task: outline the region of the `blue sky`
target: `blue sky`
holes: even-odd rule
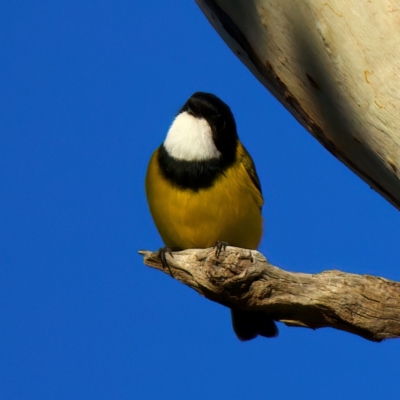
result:
[[[290,399],[397,399],[400,388],[398,367],[400,341],[392,340],[377,344],[334,329],[309,330],[279,325],[280,337],[271,340],[261,339],[241,344],[232,333],[228,309],[205,299],[168,276],[144,266],[137,250],[159,248],[162,244],[148,212],[144,191],[144,175],[151,152],[161,143],[176,111],[195,90],[214,92],[231,106],[237,121],[239,135],[255,160],[265,196],[265,233],[260,249],[273,263],[288,270],[313,273],[328,269],[377,275],[400,281],[398,248],[400,243],[399,212],[318,144],[258,82],[224,44],[193,1],[112,2],[52,1],[16,1],[0,3],[0,176],[1,184],[0,209],[0,399],[259,399],[269,398]]]

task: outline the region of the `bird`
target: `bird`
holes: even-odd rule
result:
[[[262,207],[264,202],[259,178],[252,158],[239,139],[233,114],[229,106],[213,93],[195,92],[182,106],[175,117],[162,144],[152,154],[147,170],[145,182],[146,194],[151,215],[167,251],[211,247],[217,244],[220,251],[227,245],[250,249],[257,249],[263,233]],[[278,328],[270,316],[262,311],[246,310],[238,308],[231,308],[232,327],[239,340],[248,341],[258,336],[273,337],[278,336]]]

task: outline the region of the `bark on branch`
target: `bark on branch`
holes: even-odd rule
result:
[[[173,257],[166,255],[170,269],[164,269],[159,260],[157,252],[141,251],[146,265],[167,273],[211,300],[229,307],[239,307],[244,309],[265,310],[276,320],[291,326],[300,326],[315,329],[323,327],[330,327],[356,334],[369,340],[378,342],[390,338],[400,337],[400,283],[378,277],[352,274],[334,270],[313,274],[287,272],[270,264],[262,254],[256,251],[232,247],[228,247],[216,259],[214,249],[192,249],[173,253]]]

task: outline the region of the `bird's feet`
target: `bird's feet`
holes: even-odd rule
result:
[[[171,277],[175,277],[174,276],[167,261],[166,254],[168,253],[173,259],[173,256],[172,251],[176,249],[173,248],[168,246],[164,246],[158,250],[158,258],[160,261],[162,265],[163,269],[165,269],[167,268]]]
[[[227,246],[229,246],[229,243],[224,241],[220,241],[218,240],[213,247],[214,248],[216,249],[215,252],[216,259],[217,257],[218,259],[221,252],[221,251],[225,251]]]

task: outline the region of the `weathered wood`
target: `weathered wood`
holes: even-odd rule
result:
[[[169,274],[207,298],[229,307],[239,307],[244,309],[263,310],[271,314],[274,319],[292,326],[300,326],[315,329],[323,327],[330,327],[353,333],[370,340],[378,342],[384,339],[400,337],[400,283],[377,277],[346,273],[334,270],[311,274],[288,272],[271,265],[259,251],[228,247],[216,259],[214,249],[192,249],[173,253],[173,257],[167,255],[169,268],[164,269],[158,257],[158,252],[141,251],[145,264]]]
[[[345,0],[222,0],[195,0],[209,21],[234,52],[260,81],[295,117],[321,144],[396,207],[400,208],[400,8],[398,1],[388,0],[351,1]]]

